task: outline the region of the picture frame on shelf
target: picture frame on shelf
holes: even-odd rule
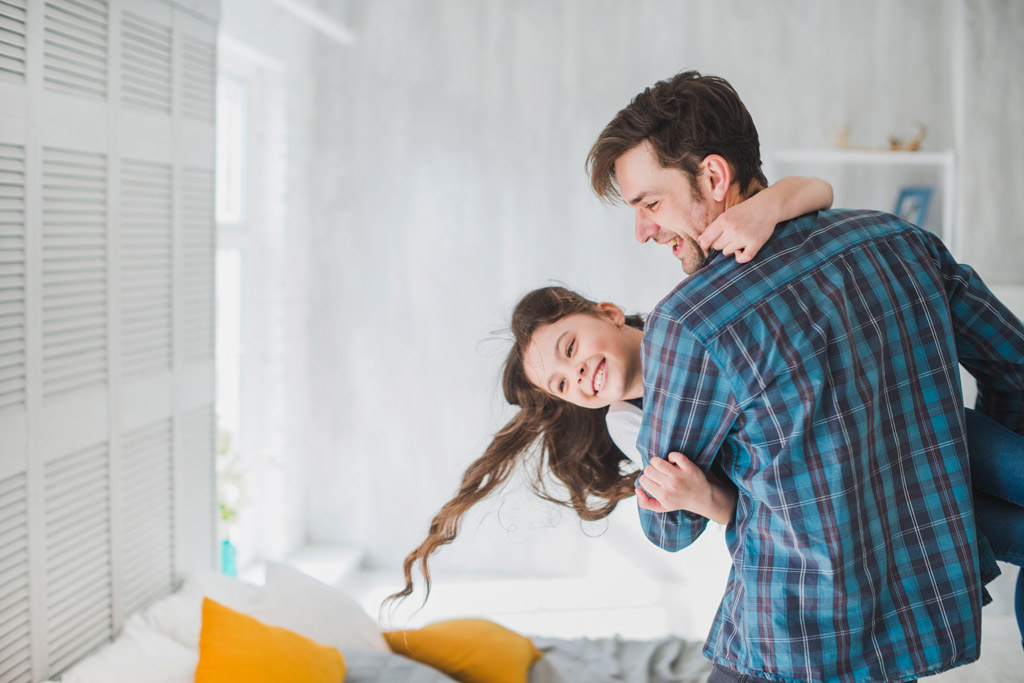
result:
[[[921,226],[925,220],[932,193],[932,188],[925,186],[909,186],[901,189],[898,195],[893,213],[906,222]]]

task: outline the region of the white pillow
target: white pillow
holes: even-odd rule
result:
[[[143,680],[149,683],[192,683],[198,661],[198,652],[185,647],[174,640],[148,628],[139,620],[130,620],[116,640],[85,659],[62,675],[61,683],[138,683]]]
[[[177,593],[154,604],[143,613],[142,619],[149,627],[197,652],[201,626],[202,600],[204,596],[268,624],[282,627],[301,634],[317,642],[340,649],[357,648],[386,652],[390,651],[376,624],[351,597],[290,567],[271,563],[267,567],[265,587],[250,584],[216,573],[199,573],[189,577]]]
[[[264,588],[235,579],[216,572],[201,572],[189,576],[177,592],[151,605],[141,615],[141,621],[154,630],[197,652],[201,626],[203,597],[206,596],[237,611],[256,616],[257,611],[267,611],[263,606],[267,601]]]
[[[340,590],[327,585],[287,565],[268,563],[266,574],[266,586],[268,593],[274,597],[274,613],[265,615],[268,622],[300,633],[318,642],[343,650],[347,648],[358,648],[386,652],[390,650],[377,625],[353,598]],[[261,618],[257,613],[252,615]]]

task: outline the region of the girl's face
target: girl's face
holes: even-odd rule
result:
[[[641,350],[642,330],[626,326],[623,311],[611,303],[600,303],[595,314],[577,313],[538,328],[534,333],[524,357],[524,370],[529,381],[546,393],[584,408],[599,408],[621,400],[642,397]]]

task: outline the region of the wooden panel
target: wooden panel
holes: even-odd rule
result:
[[[121,506],[120,511],[122,536],[125,540],[121,573],[124,615],[129,615],[172,589],[174,576],[173,557],[173,514],[172,432],[170,419],[163,419],[125,434],[122,444],[121,487]]]
[[[110,533],[110,487],[107,445],[102,444],[75,452],[48,462],[45,467],[46,656],[48,675],[55,675],[84,655],[111,638],[113,634]]]
[[[170,369],[172,358],[172,340],[171,335],[172,299],[171,165],[125,160],[122,164],[121,185],[121,295],[122,369],[126,377]]]
[[[106,162],[105,155],[55,148],[43,147],[42,209],[42,330],[43,334],[42,367],[43,396],[48,397],[71,390],[105,384],[107,380],[107,289]]]
[[[25,278],[26,272],[25,249],[25,155],[23,146],[0,144],[0,411],[12,408],[23,409],[25,404],[26,377],[25,334]]]
[[[29,605],[28,525],[27,512],[27,486],[25,474],[20,474],[0,481],[0,681],[31,682],[31,655],[29,631],[30,618]]]
[[[0,0],[0,78],[16,82],[23,83],[25,79],[26,49],[26,8],[27,0]]]
[[[182,93],[182,109],[185,116],[210,123],[214,123],[216,80],[216,48],[214,44],[191,36],[185,36],[182,41]]]
[[[172,90],[172,52],[171,27],[126,10],[122,14],[121,33],[122,55],[121,91],[123,104],[168,114],[171,112]]]
[[[182,173],[182,216],[181,220],[182,238],[182,308],[181,318],[182,334],[182,358],[188,362],[213,358],[214,328],[214,256],[215,252],[214,183],[214,173],[210,170],[186,166]]]
[[[106,97],[108,90],[108,3],[104,0],[47,0],[45,4],[44,25],[43,74],[46,88],[81,96]]]

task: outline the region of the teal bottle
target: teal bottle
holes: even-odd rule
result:
[[[223,574],[233,577],[237,576],[236,559],[236,549],[229,539],[224,539],[221,544],[221,570]]]

